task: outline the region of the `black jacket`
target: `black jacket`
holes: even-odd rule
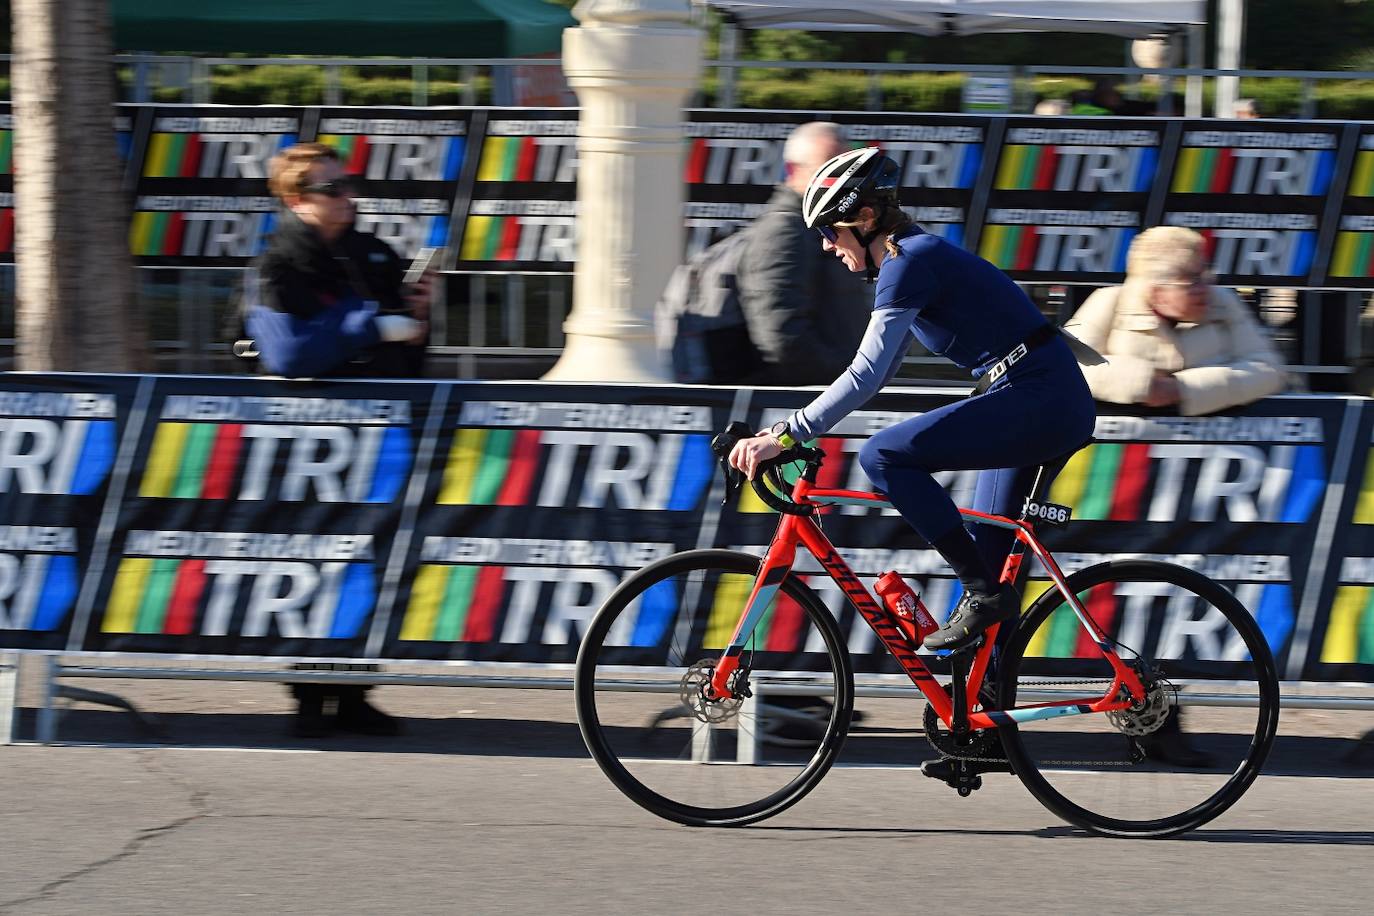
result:
[[[803,224],[801,195],[785,186],[779,186],[750,230],[751,237],[738,273],[739,296],[751,340],[762,356],[767,368],[752,383],[783,385],[829,384],[848,367],[858,348],[871,315],[874,296],[873,287],[864,282],[862,273],[850,273],[835,255],[822,249],[820,236]]]
[[[403,378],[423,375],[424,346],[380,341],[373,317],[379,314],[408,312],[401,290],[404,269],[396,253],[381,240],[350,228],[331,245],[290,211],[284,209],[266,251],[253,262],[245,287],[244,312],[249,334],[255,339],[264,370],[286,376]]]

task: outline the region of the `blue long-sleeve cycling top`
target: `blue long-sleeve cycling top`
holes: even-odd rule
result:
[[[866,402],[894,376],[912,340],[919,340],[926,349],[980,375],[1047,321],[1022,290],[1002,271],[974,254],[914,226],[893,236],[902,254],[885,256],[879,270],[872,316],[858,350],[849,367],[825,391],[789,419],[790,432],[800,442],[824,434],[849,413]],[[1022,359],[1023,368],[1031,368],[1047,347]]]

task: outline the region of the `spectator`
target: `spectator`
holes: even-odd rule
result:
[[[749,232],[738,280],[739,298],[751,341],[762,357],[763,367],[745,382],[791,386],[829,383],[847,367],[862,338],[871,313],[873,293],[860,276],[848,272],[836,257],[824,252],[802,219],[802,194],[820,166],[846,149],[840,126],[829,122],[810,122],[793,129],[784,146],[785,177]]]
[[[1108,115],[1121,113],[1123,100],[1113,81],[1107,77],[1098,77],[1091,91],[1078,90],[1072,94],[1073,103],[1070,110],[1071,115]]]
[[[1100,401],[1172,409],[1184,415],[1205,414],[1248,403],[1283,390],[1286,382],[1277,351],[1257,321],[1232,291],[1214,287],[1204,262],[1202,236],[1183,227],[1155,227],[1142,232],[1130,246],[1124,285],[1096,290],[1067,323],[1065,328],[1107,357],[1105,364],[1082,367],[1094,397]],[[1148,756],[1184,766],[1207,767],[1212,760],[1190,743],[1181,728],[1181,714],[1178,707],[1161,730],[1140,740]]]
[[[1062,99],[1044,99],[1036,104],[1032,114],[1039,116],[1062,116],[1069,113],[1069,106],[1068,102]]]
[[[1240,98],[1234,104],[1233,113],[1233,117],[1237,119],[1256,119],[1262,117],[1260,109],[1256,100],[1252,98]]]
[[[301,144],[282,151],[269,164],[269,189],[282,203],[279,221],[266,251],[253,263],[244,301],[246,327],[255,341],[264,369],[287,377],[418,377],[422,375],[432,275],[427,273],[413,289],[402,289],[403,267],[395,252],[380,240],[356,230],[352,186],[335,151],[321,144]],[[399,721],[366,701],[366,686],[291,684],[298,706],[293,728],[303,737],[323,737],[335,729],[389,736],[399,731]]]
[[[1261,326],[1232,291],[1215,287],[1204,264],[1202,236],[1183,227],[1155,227],[1140,233],[1129,249],[1126,279],[1122,286],[1099,289],[1088,298],[1065,327],[1107,357],[1108,363],[1083,368],[1093,394],[1100,401],[1176,409],[1184,415],[1206,414],[1249,403],[1285,389],[1286,380],[1279,354]]]
[[[403,268],[395,252],[383,242],[354,228],[353,188],[334,150],[321,144],[299,144],[279,153],[270,164],[269,188],[282,204],[278,224],[265,252],[251,265],[249,294],[245,301],[245,321],[267,371],[290,377],[417,377],[422,375],[431,277],[427,275],[415,291],[402,291]]]

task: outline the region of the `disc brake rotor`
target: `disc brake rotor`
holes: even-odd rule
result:
[[[738,692],[730,698],[718,699],[708,699],[705,694],[705,689],[711,682],[714,672],[714,664],[710,661],[700,661],[690,667],[684,675],[680,687],[679,695],[683,704],[697,720],[710,724],[720,724],[736,716],[746,696]]]
[[[1106,715],[1112,726],[1125,735],[1136,737],[1152,734],[1162,728],[1169,716],[1173,698],[1177,696],[1177,688],[1163,679],[1158,679],[1147,683],[1147,695],[1142,703],[1127,709],[1107,712]]]

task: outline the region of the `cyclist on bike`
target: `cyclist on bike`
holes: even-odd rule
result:
[[[820,396],[769,430],[735,444],[729,463],[753,479],[759,465],[798,442],[817,438],[876,394],[895,374],[913,339],[980,377],[975,395],[894,425],[869,439],[858,456],[863,470],[917,532],[939,552],[959,578],[964,592],[946,624],[923,641],[928,649],[957,649],[972,643],[984,629],[1019,615],[1019,597],[1011,586],[999,586],[1000,571],[1014,538],[1008,530],[980,524],[976,540],[965,527],[955,504],[931,474],[943,470],[980,470],[972,508],[990,514],[1016,516],[1032,485],[1035,467],[1085,443],[1094,430],[1095,406],[1068,339],[1056,330],[1012,280],[990,263],[919,228],[899,206],[899,165],[873,147],[842,153],[822,166],[805,191],[802,212],[807,225],[820,233],[824,249],[878,283],[872,315],[852,364]]]

